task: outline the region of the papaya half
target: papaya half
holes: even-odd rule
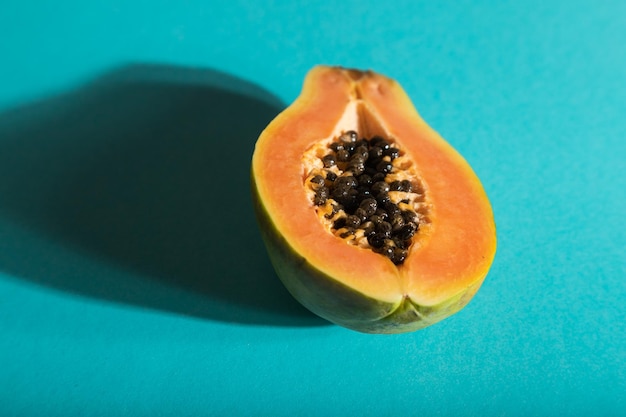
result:
[[[496,252],[496,231],[491,204],[478,178],[463,157],[422,120],[401,85],[391,79],[373,72],[318,65],[307,74],[300,97],[270,123],[258,138],[253,155],[251,173],[253,201],[259,226],[273,266],[287,289],[300,303],[319,316],[344,327],[366,333],[401,333],[423,328],[456,313],[469,302],[487,275]]]

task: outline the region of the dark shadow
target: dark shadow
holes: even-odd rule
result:
[[[320,325],[326,323],[300,306],[282,286],[270,265],[254,219],[249,189],[249,168],[254,144],[260,132],[284,106],[279,100],[255,85],[213,70],[151,65],[135,65],[119,69],[75,91],[0,114],[0,218],[3,248],[0,254],[0,269],[25,280],[84,296],[204,318],[243,323],[275,325]]]

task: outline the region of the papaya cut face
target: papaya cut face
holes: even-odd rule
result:
[[[463,308],[477,291],[487,274],[496,252],[496,231],[491,206],[480,181],[463,157],[423,121],[400,85],[390,78],[371,72],[318,65],[307,74],[301,94],[296,101],[273,120],[258,139],[253,156],[251,176],[256,215],[271,260],[279,277],[293,296],[311,311],[332,322],[354,330],[369,333],[398,333],[417,330],[442,320]]]

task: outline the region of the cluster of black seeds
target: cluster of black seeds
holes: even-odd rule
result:
[[[389,191],[413,192],[413,184],[407,180],[386,182],[386,178],[394,169],[392,161],[400,156],[400,151],[383,138],[376,136],[369,139],[359,138],[355,131],[347,131],[329,146],[329,153],[321,158],[324,164],[324,176],[319,174],[310,179],[315,193],[313,201],[315,205],[321,206],[332,200],[332,212],[325,216],[331,220],[341,209],[347,214],[335,220],[332,227],[343,238],[347,238],[361,230],[374,251],[388,257],[396,265],[402,264],[406,259],[412,239],[419,227],[417,215],[412,210],[404,209],[390,200]],[[338,175],[330,169],[335,165],[341,173]],[[408,204],[409,200],[399,202]]]

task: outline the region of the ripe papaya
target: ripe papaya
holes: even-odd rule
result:
[[[300,96],[270,123],[258,138],[252,160],[251,177],[254,205],[262,236],[278,276],[292,295],[312,312],[336,324],[364,333],[399,333],[417,330],[442,320],[463,308],[478,290],[494,259],[496,248],[496,230],[490,202],[478,178],[463,157],[423,121],[400,85],[392,79],[373,72],[318,65],[307,74]]]

